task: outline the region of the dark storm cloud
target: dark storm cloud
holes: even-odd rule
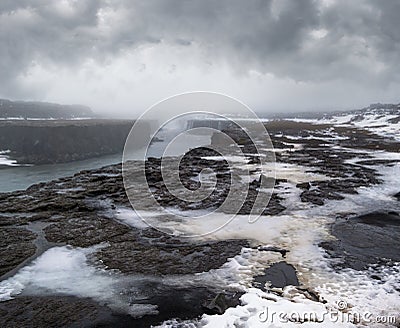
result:
[[[67,67],[74,71],[84,60],[91,59],[99,62],[112,60],[122,52],[157,44],[169,44],[179,47],[191,47],[212,65],[228,63],[234,72],[245,74],[252,70],[301,81],[353,80],[357,83],[375,85],[398,82],[400,69],[400,25],[397,15],[400,11],[400,2],[395,0],[377,1],[321,1],[303,0],[283,1],[261,0],[246,1],[238,0],[213,1],[149,0],[138,1],[122,0],[55,1],[47,0],[27,1],[3,0],[0,4],[0,76],[0,94],[17,94],[20,81],[29,69],[38,64],[56,70],[60,67]]]
[[[17,80],[19,74],[25,74],[28,69],[38,63],[61,65],[75,63],[82,59],[93,55],[98,56],[92,50],[89,40],[94,37],[97,23],[96,13],[100,8],[100,3],[94,0],[76,3],[74,13],[64,12],[61,6],[57,7],[57,2],[39,0],[34,2],[30,1],[3,1],[0,5],[0,40],[1,44],[0,51],[1,60],[0,64],[1,86],[2,91],[17,87]]]

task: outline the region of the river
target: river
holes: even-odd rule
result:
[[[93,169],[122,162],[122,153],[99,157],[66,163],[29,166],[12,166],[0,168],[0,192],[7,192],[25,189],[31,185],[36,183],[49,181],[63,177],[70,176],[82,170]],[[175,140],[168,148],[168,155],[173,156],[182,154],[191,148],[199,146],[210,144],[210,136],[191,135],[184,138]],[[160,157],[163,153],[165,149],[172,137],[164,139],[169,141],[157,142],[153,143],[149,148],[148,152],[148,156],[156,157]],[[141,148],[128,155],[128,159],[133,160],[143,159],[145,149]]]

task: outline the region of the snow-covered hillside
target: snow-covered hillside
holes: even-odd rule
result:
[[[342,112],[329,113],[318,119],[298,118],[290,119],[299,122],[306,122],[322,124],[332,124],[336,126],[344,126],[354,127],[367,130],[378,135],[400,141],[400,104],[373,104],[368,107],[362,109],[350,111]]]

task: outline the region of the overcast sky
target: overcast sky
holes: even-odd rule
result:
[[[38,100],[85,104],[100,112],[134,114],[139,113],[161,99],[183,92],[198,90],[221,92],[239,99],[258,111],[332,109],[362,107],[372,102],[400,102],[400,0],[375,1],[247,0],[200,0],[196,1],[174,0],[89,0],[85,1],[63,0],[0,0],[0,97],[24,100]]]

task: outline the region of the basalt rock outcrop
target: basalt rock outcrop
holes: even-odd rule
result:
[[[28,120],[0,121],[0,149],[5,150],[9,150],[8,156],[22,164],[43,164],[68,162],[117,153],[122,153],[126,139],[133,125],[133,121],[121,120],[99,120]],[[150,130],[149,125],[142,123],[141,127],[136,139],[135,146],[138,148],[142,147],[150,138]]]

